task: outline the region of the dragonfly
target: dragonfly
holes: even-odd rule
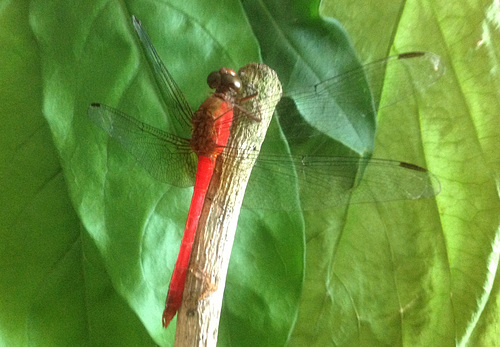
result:
[[[425,168],[410,163],[359,156],[338,156],[320,151],[325,144],[331,142],[338,114],[351,111],[351,103],[363,105],[357,111],[367,115],[381,108],[379,103],[385,72],[388,68],[405,66],[402,70],[417,72],[416,79],[406,73],[401,75],[406,81],[412,79],[413,84],[401,88],[392,102],[396,102],[414,93],[413,87],[426,88],[437,81],[445,71],[437,55],[429,52],[410,52],[386,58],[326,79],[322,82],[285,93],[277,108],[276,117],[283,135],[280,139],[266,138],[262,153],[248,151],[236,155],[257,157],[243,203],[245,207],[286,210],[315,210],[350,204],[428,198],[439,193],[439,180]],[[208,78],[209,87],[216,90],[200,107],[197,112],[193,112],[179,87],[159,56],[141,22],[133,15],[132,21],[147,60],[153,71],[170,119],[177,127],[177,134],[165,131],[144,123],[112,107],[99,103],[92,103],[88,109],[88,115],[93,122],[121,144],[157,180],[179,187],[195,186],[179,252],[170,283],[161,323],[166,328],[180,308],[192,245],[206,192],[213,173],[215,159],[224,155],[233,122],[243,118],[258,122],[258,116],[245,111],[245,101],[256,96],[238,97],[242,81],[233,69],[223,68],[210,74]],[[356,98],[360,83],[368,86],[372,97],[370,102],[360,103]],[[273,152],[264,148],[273,148],[273,141],[283,143],[283,137],[290,145],[287,150]],[[280,99],[280,94],[262,102],[262,107]],[[361,173],[370,172],[369,179]],[[290,184],[293,179],[297,185]]]

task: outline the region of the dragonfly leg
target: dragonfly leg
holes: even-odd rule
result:
[[[245,114],[248,118],[257,122],[260,122],[262,119],[259,114],[260,114],[260,108],[258,105],[259,111],[259,113],[257,114],[250,112],[246,109],[238,104],[234,104],[234,107],[238,109],[241,112]],[[257,97],[259,93],[254,93],[254,94],[239,98],[235,99],[238,103],[242,103]]]
[[[239,102],[245,102],[254,98],[258,96],[258,95],[257,91],[256,93],[243,97],[239,98],[236,98],[236,101]]]

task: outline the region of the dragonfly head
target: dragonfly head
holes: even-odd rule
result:
[[[223,67],[216,71],[210,73],[207,79],[207,82],[210,88],[215,89],[217,93],[226,93],[230,91],[237,92],[241,87],[241,81],[239,77],[233,69]]]

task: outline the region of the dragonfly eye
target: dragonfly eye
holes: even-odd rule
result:
[[[207,82],[210,88],[214,89],[220,93],[225,93],[231,90],[238,91],[241,87],[241,81],[239,77],[233,69],[225,68],[219,69],[221,70],[210,73],[207,79]]]
[[[230,89],[237,91],[241,88],[241,81],[239,77],[235,73],[234,75],[230,74],[222,74],[221,77],[221,86],[225,89],[229,90]]]
[[[210,73],[208,77],[207,78],[207,82],[208,86],[212,89],[216,89],[220,86],[221,82],[221,75],[219,71],[215,71],[211,73]]]

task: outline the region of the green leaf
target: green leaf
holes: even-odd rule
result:
[[[499,230],[498,161],[499,130],[498,29],[493,29],[498,21],[498,5],[477,1],[473,4],[457,3],[451,7],[444,2],[367,3],[363,5],[346,1],[325,4],[324,13],[335,17],[345,24],[358,51],[368,61],[378,56],[413,50],[433,51],[442,56],[448,70],[443,79],[412,103],[401,103],[380,114],[374,156],[409,161],[429,168],[441,180],[441,194],[433,201],[387,203],[374,206],[351,206],[345,218],[345,225],[331,227],[339,233],[336,239],[322,229],[307,244],[306,282],[297,324],[289,344],[300,346],[313,340],[319,345],[496,345],[498,336],[498,280]],[[459,26],[451,18],[467,18],[465,26]],[[386,83],[387,93],[393,92],[399,85]],[[310,224],[323,228],[315,215]],[[329,250],[325,250],[328,238],[332,239]]]
[[[2,40],[0,76],[0,159],[1,248],[0,257],[0,341],[5,345],[137,345],[172,345],[174,329],[161,329],[161,314],[190,199],[190,189],[173,188],[156,182],[118,145],[110,140],[85,117],[90,102],[103,102],[157,127],[168,128],[158,91],[129,21],[132,13],[141,19],[165,63],[195,109],[209,93],[204,81],[209,72],[223,66],[238,67],[259,59],[259,48],[264,61],[279,71],[288,88],[305,66],[319,76],[351,64],[352,52],[342,50],[342,58],[332,58],[327,44],[334,40],[318,41],[313,34],[334,32],[346,48],[350,45],[330,18],[322,23],[318,14],[334,16],[346,28],[363,62],[411,50],[431,50],[442,56],[448,70],[444,78],[425,93],[390,107],[379,115],[374,157],[402,160],[428,167],[441,180],[441,193],[436,199],[351,206],[334,210],[291,215],[283,213],[254,211],[242,213],[229,271],[219,337],[219,345],[441,345],[464,344],[490,346],[496,344],[498,328],[498,268],[500,202],[498,196],[499,147],[498,8],[486,1],[450,4],[444,1],[371,2],[323,1],[321,13],[312,1],[295,1],[285,8],[282,2],[225,1],[111,2],[17,1],[0,5]],[[384,89],[388,99],[397,86],[389,79]],[[323,55],[312,53],[324,47]]]
[[[0,12],[2,27],[2,42],[0,80],[1,123],[0,178],[1,227],[0,276],[0,286],[2,293],[0,304],[0,319],[1,325],[0,340],[2,345],[79,345],[83,344],[110,345],[117,336],[139,345],[151,345],[152,341],[136,317],[112,286],[101,258],[95,251],[95,247],[82,227],[69,196],[67,177],[61,166],[59,154],[54,144],[54,133],[50,131],[42,114],[64,99],[57,98],[51,99],[45,96],[45,85],[46,77],[42,72],[43,53],[32,34],[27,4],[17,2],[3,5]],[[66,86],[58,91],[63,94],[70,87]],[[76,92],[70,90],[69,95]]]

